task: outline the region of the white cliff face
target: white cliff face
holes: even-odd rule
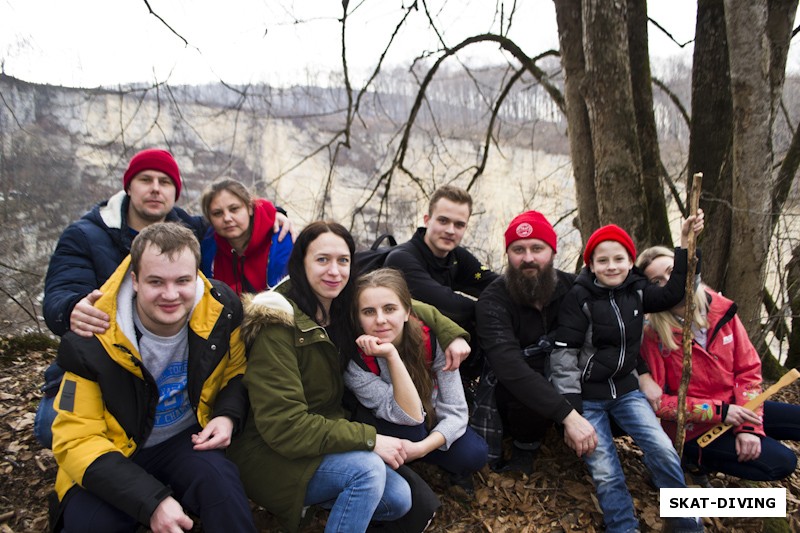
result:
[[[402,242],[422,223],[430,192],[447,182],[466,188],[480,162],[483,140],[480,136],[442,139],[418,128],[413,135],[403,164],[419,182],[397,168],[392,177],[387,202],[381,207],[386,181],[378,185],[379,177],[390,167],[399,143],[398,125],[374,116],[354,124],[350,147],[339,146],[336,163],[330,163],[343,136],[335,136],[344,116],[292,118],[289,110],[275,111],[267,98],[247,100],[238,105],[214,106],[179,99],[164,88],[124,93],[33,85],[0,76],[0,89],[8,105],[0,107],[0,141],[4,168],[0,184],[0,205],[10,222],[0,240],[2,254],[40,276],[34,283],[40,285],[56,240],[66,225],[121,187],[121,179],[131,154],[146,147],[164,147],[176,156],[185,184],[178,206],[199,214],[199,196],[206,183],[222,175],[234,177],[283,207],[300,227],[322,215],[351,227],[358,243],[366,245],[387,228]],[[503,232],[510,219],[523,210],[538,209],[557,221],[575,208],[569,156],[531,149],[517,138],[505,138],[498,148],[493,143],[485,171],[470,188],[476,204],[464,244],[495,270],[503,267]],[[564,243],[559,254],[560,266],[571,269],[580,243],[570,215],[556,228]],[[566,136],[561,132],[550,142],[566,146]],[[534,127],[522,127],[524,139],[533,138]],[[382,210],[381,227],[376,229],[378,210]]]

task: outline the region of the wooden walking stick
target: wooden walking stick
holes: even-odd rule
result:
[[[693,338],[692,327],[695,309],[694,286],[697,262],[696,251],[696,235],[693,228],[690,228],[687,247],[688,257],[688,263],[685,290],[685,308],[682,332],[682,347],[683,351],[682,372],[678,393],[677,429],[674,444],[677,454],[682,458],[685,436],[686,398],[688,386],[692,370],[692,342]],[[702,173],[694,173],[689,205],[690,207],[689,215],[695,217],[698,213],[702,179]]]

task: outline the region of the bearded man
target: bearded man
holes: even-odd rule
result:
[[[481,294],[476,307],[477,334],[487,362],[477,394],[477,407],[470,423],[486,439],[490,446],[490,463],[496,471],[513,470],[531,473],[533,456],[549,427],[556,423],[564,426],[564,441],[574,450],[585,449],[593,451],[598,441],[594,429],[552,386],[545,375],[553,336],[558,326],[557,320],[561,301],[575,280],[575,275],[553,268],[558,242],[553,227],[543,215],[536,211],[527,211],[514,218],[505,232],[507,264],[504,274],[491,283]],[[502,458],[502,440],[504,435],[514,438],[510,462]]]

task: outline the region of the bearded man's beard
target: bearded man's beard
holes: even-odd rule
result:
[[[512,299],[518,304],[541,308],[548,304],[556,288],[557,278],[552,259],[550,262],[544,265],[523,262],[516,268],[508,264],[505,272],[507,289]],[[536,275],[528,276],[524,272],[531,269],[537,271]]]

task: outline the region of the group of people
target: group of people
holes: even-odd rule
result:
[[[501,275],[490,270],[460,245],[473,210],[469,193],[449,185],[436,190],[416,234],[387,255],[384,268],[359,274],[353,236],[337,222],[316,220],[297,232],[284,212],[231,178],[216,180],[202,193],[203,218],[175,207],[182,185],[179,167],[169,152],[153,149],[134,154],[123,178],[123,190],[68,227],[57,244],[46,277],[44,311],[48,326],[62,338],[56,362],[47,372],[46,396],[37,411],[36,436],[52,448],[59,467],[51,523],[54,531],[134,531],[140,523],[155,532],[188,530],[197,516],[206,531],[255,531],[249,499],[273,513],[287,530],[297,530],[313,508],[329,509],[325,531],[423,531],[440,505],[435,494],[406,463],[421,460],[440,466],[455,484],[471,491],[473,474],[488,462],[492,469],[531,471],[537,448],[552,425],[592,474],[607,531],[633,531],[639,526],[614,446],[612,424],[635,439],[657,487],[685,487],[684,467],[698,476],[712,470],[757,480],[781,479],[794,471],[797,457],[778,440],[800,440],[800,406],[771,402],[752,412],[743,405],[760,391],[760,363],[731,302],[700,283],[696,293],[694,374],[685,407],[689,420],[683,466],[671,444],[680,375],[681,313],[687,270],[686,246],[638,251],[628,233],[613,224],[599,229],[586,241],[583,270],[576,276],[554,268],[558,237],[544,214],[530,210],[512,219],[505,233],[507,267]],[[696,438],[719,421],[737,427],[699,453]],[[702,531],[702,521],[690,517],[665,519],[674,530]],[[681,240],[703,229],[702,213],[683,222]],[[467,380],[480,376],[472,405],[468,402],[459,368]],[[504,454],[504,438],[511,440],[510,454]]]

